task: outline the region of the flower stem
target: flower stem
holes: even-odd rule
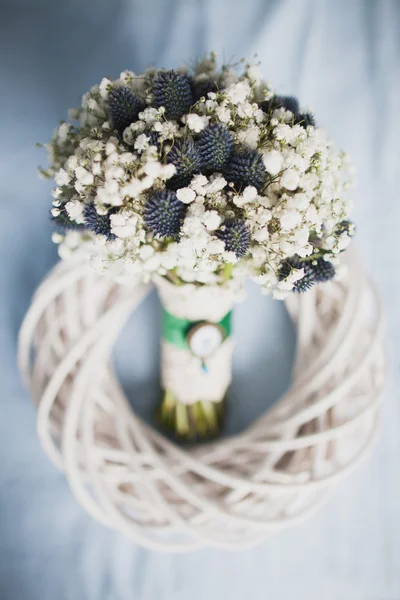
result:
[[[174,395],[168,390],[164,390],[163,397],[158,412],[159,419],[164,428],[174,435],[176,439],[187,442],[202,441],[216,437],[220,432],[223,423],[224,409],[224,399],[218,403],[206,400],[201,400],[189,405],[179,402]]]

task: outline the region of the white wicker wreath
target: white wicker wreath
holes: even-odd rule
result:
[[[297,328],[297,356],[291,389],[247,431],[228,439],[187,449],[175,445],[142,421],[132,410],[116,378],[110,358],[113,345],[128,317],[149,292],[151,285],[119,285],[109,277],[96,275],[87,264],[68,262],[58,264],[38,290],[21,329],[19,353],[20,366],[38,409],[38,432],[46,453],[64,472],[75,496],[94,518],[150,548],[184,552],[204,546],[242,548],[260,542],[271,533],[305,518],[323,502],[331,486],[348,474],[366,454],[375,437],[380,397],[385,374],[379,303],[354,254],[347,252],[349,275],[346,281],[336,281],[314,288],[304,295],[292,294],[285,304]]]

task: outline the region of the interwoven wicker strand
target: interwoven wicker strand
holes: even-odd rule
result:
[[[21,368],[38,410],[38,432],[46,453],[63,470],[76,497],[94,518],[150,548],[172,551],[184,551],[206,546],[240,548],[260,542],[273,532],[305,518],[321,504],[332,486],[350,472],[364,456],[374,439],[385,371],[379,303],[355,256],[348,252],[349,276],[347,280],[322,285],[303,295],[293,293],[287,303],[287,309],[297,328],[297,356],[291,389],[251,427],[239,435],[210,444],[185,449],[173,444],[138,418],[132,410],[116,378],[110,359],[113,345],[126,320],[152,287],[139,284],[129,287],[95,274],[87,264],[59,263],[38,290],[20,332],[19,360]]]

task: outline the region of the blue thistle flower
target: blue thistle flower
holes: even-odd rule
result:
[[[270,112],[278,108],[283,107],[287,110],[291,111],[295,116],[299,111],[299,103],[296,97],[292,96],[285,96],[275,95],[270,100],[262,102],[261,107],[264,112]]]
[[[300,113],[296,115],[295,114],[294,123],[301,125],[305,130],[309,126],[317,127],[316,126],[316,122],[314,117],[311,112],[307,112],[305,113]]]
[[[250,246],[251,239],[249,230],[243,220],[236,218],[226,219],[222,224],[221,228],[216,231],[216,236],[225,243],[225,251],[233,251],[238,258],[245,256]]]
[[[221,172],[226,164],[232,152],[234,140],[230,131],[223,124],[214,124],[207,127],[200,135],[198,142],[198,146],[202,161],[202,165],[205,170],[213,172]]]
[[[303,269],[304,273],[303,277],[294,283],[293,291],[300,292],[304,292],[311,288],[314,284],[328,281],[334,278],[335,274],[335,268],[333,264],[322,257],[310,260],[302,260],[299,256],[295,255],[282,262],[278,276],[279,280],[282,280],[289,276],[292,269]]]
[[[218,87],[215,81],[211,80],[206,80],[198,82],[192,84],[193,99],[195,103],[196,102],[203,97],[207,98],[207,95],[210,91],[215,93],[218,91]]]
[[[173,164],[176,168],[176,173],[167,183],[171,189],[177,189],[181,187],[185,187],[191,180],[194,175],[200,173],[202,166],[201,156],[198,148],[191,137],[184,139],[176,140],[174,145],[169,152],[167,156],[167,162]]]
[[[110,119],[113,127],[121,136],[125,128],[126,128],[132,123],[137,120],[139,112],[144,109],[144,105],[140,98],[135,95],[130,89],[124,86],[120,86],[111,90],[108,97],[108,102]]]
[[[190,108],[193,103],[193,98],[190,80],[187,75],[173,70],[167,71],[160,71],[155,77],[153,81],[153,86],[152,90],[156,107],[165,107],[165,114],[168,119],[176,119],[189,112]]]
[[[59,215],[55,216],[51,215],[50,219],[52,224],[59,233],[64,233],[68,230],[79,230],[84,228],[84,224],[79,224],[72,220],[70,218],[64,206],[59,208],[60,212]]]
[[[334,265],[329,261],[326,260],[322,257],[318,258],[318,259],[311,261],[311,267],[314,277],[315,282],[319,283],[328,281],[334,278],[336,273]]]
[[[178,199],[174,191],[164,190],[159,192],[155,192],[151,198],[146,204],[144,208],[144,218],[145,224],[148,230],[161,237],[166,238],[178,239],[181,226],[186,212],[187,206]]]
[[[302,261],[299,256],[295,255],[282,261],[278,274],[279,281],[286,279],[290,274],[293,269],[304,269],[304,274],[302,278],[293,283],[293,291],[301,293],[305,292],[315,284],[315,277],[312,268],[311,261]]]
[[[228,182],[233,182],[238,190],[241,191],[248,186],[254,186],[257,190],[261,189],[264,183],[265,175],[265,169],[261,155],[255,150],[243,150],[233,154],[230,158],[224,170],[224,174],[228,180]]]
[[[297,98],[293,96],[285,96],[277,95],[272,98],[272,106],[274,109],[276,108],[282,107],[296,115],[299,111],[299,103]]]
[[[150,137],[149,138],[149,145],[154,146],[156,146],[159,150],[160,146],[159,135],[158,133],[154,131],[149,131],[151,132],[146,132],[146,136]]]
[[[343,235],[345,232],[349,237],[353,237],[356,233],[356,228],[355,224],[351,221],[347,220],[343,220],[335,226],[334,231],[334,235],[339,236]]]
[[[104,235],[109,241],[115,239],[115,235],[111,232],[111,228],[110,215],[115,213],[117,209],[115,207],[110,210],[107,214],[103,215],[98,214],[95,205],[92,203],[90,203],[85,206],[83,214],[86,226],[95,234]]]

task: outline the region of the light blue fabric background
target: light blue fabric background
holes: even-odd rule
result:
[[[399,352],[400,320],[399,245],[400,201],[397,180],[399,171],[400,41],[400,5],[399,1],[335,0],[113,0],[29,1],[0,2],[0,233],[1,255],[0,282],[0,358],[1,380],[0,429],[0,600],[211,600],[254,600],[400,600],[400,464]],[[256,549],[233,553],[208,549],[188,556],[163,555],[144,550],[92,521],[75,502],[61,474],[48,463],[36,439],[34,411],[15,367],[16,335],[34,289],[58,257],[49,239],[47,214],[50,203],[49,185],[37,179],[36,167],[46,157],[33,147],[36,141],[47,141],[55,124],[79,101],[80,94],[105,75],[115,77],[126,67],[139,72],[150,63],[170,67],[195,57],[212,48],[223,58],[260,55],[265,75],[283,93],[293,93],[315,109],[318,121],[352,156],[358,172],[355,218],[359,226],[358,247],[382,291],[388,314],[388,341],[391,375],[386,396],[380,442],[371,459],[335,492],[325,508],[308,523],[275,536]],[[237,431],[273,402],[288,384],[295,337],[281,304],[260,296],[256,288],[250,286],[248,303],[237,310],[235,325],[240,344],[235,361],[235,382],[228,431]],[[156,398],[157,374],[158,303],[153,296],[133,319],[117,345],[117,363],[127,390],[141,394],[134,404],[148,415]]]

